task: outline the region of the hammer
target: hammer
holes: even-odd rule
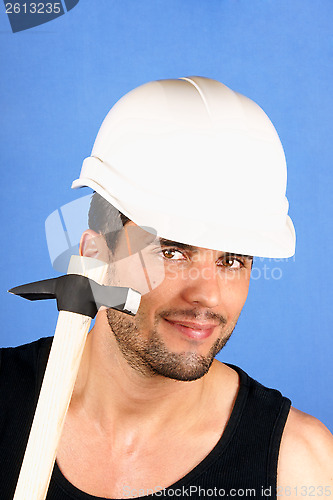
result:
[[[107,264],[96,259],[86,257],[72,256],[68,268],[68,274],[60,277],[28,284],[13,288],[8,292],[33,300],[56,298],[59,311],[59,315],[53,341],[26,449],[13,500],[45,500],[56,457],[56,451],[71,398],[91,321],[96,315],[98,308],[102,305],[122,311],[128,314],[135,315],[138,309],[141,297],[140,293],[130,288],[117,287],[101,285],[106,274]]]

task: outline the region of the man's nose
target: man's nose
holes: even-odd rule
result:
[[[182,296],[188,303],[200,305],[203,307],[212,308],[217,307],[221,301],[221,280],[218,274],[215,263],[210,264],[204,263],[196,263],[189,268],[184,275],[184,280],[182,292]]]

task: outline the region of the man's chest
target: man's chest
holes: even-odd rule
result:
[[[123,447],[116,445],[112,446],[107,439],[103,439],[95,433],[85,434],[81,433],[71,434],[69,429],[65,429],[60,444],[57,455],[57,463],[62,473],[70,483],[80,490],[91,495],[109,498],[128,498],[146,495],[170,486],[190,472],[207,456],[217,443],[220,437],[218,432],[211,431],[198,435],[188,435],[162,436],[158,439],[148,441],[144,447],[141,442],[139,447],[127,445]]]

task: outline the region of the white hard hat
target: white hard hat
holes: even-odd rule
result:
[[[295,248],[295,231],[288,213],[288,202],[285,196],[287,173],[284,152],[276,130],[267,116],[257,104],[215,80],[199,77],[153,81],[134,89],[118,101],[105,118],[98,134],[90,157],[84,160],[80,177],[73,182],[72,188],[87,186],[96,191],[139,226],[153,227],[160,237],[200,247],[247,255],[277,258],[293,256]]]

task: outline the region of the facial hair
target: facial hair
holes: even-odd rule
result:
[[[116,340],[119,348],[127,362],[133,369],[146,376],[161,376],[180,381],[192,381],[200,378],[207,373],[215,357],[226,344],[235,327],[237,320],[230,325],[219,337],[211,347],[207,355],[203,355],[192,351],[174,352],[168,349],[158,334],[158,324],[161,318],[172,317],[197,318],[198,314],[195,310],[185,311],[163,311],[155,320],[153,328],[149,332],[148,338],[144,338],[140,333],[145,322],[145,313],[139,311],[135,318],[128,318],[125,314],[108,308],[107,313],[108,322]],[[219,318],[220,327],[221,331],[227,322],[224,318],[209,312],[205,319]]]

